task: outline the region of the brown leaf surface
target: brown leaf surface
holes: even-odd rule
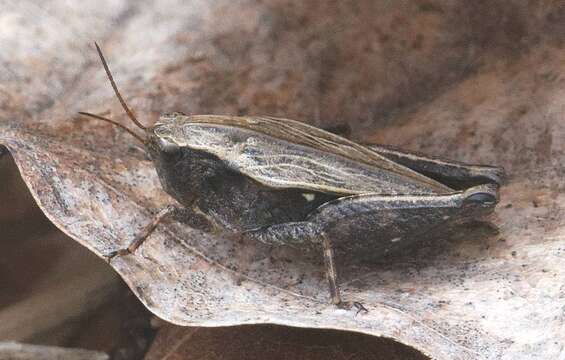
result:
[[[254,360],[267,359],[271,360],[296,359],[320,360],[324,359],[345,360],[379,359],[396,360],[423,360],[428,358],[410,347],[396,343],[388,339],[371,336],[363,334],[321,329],[308,329],[287,327],[272,325],[261,325],[213,328],[194,328],[169,325],[160,329],[158,334],[144,360],[219,359],[226,360],[239,359]]]
[[[373,267],[349,265],[340,268],[345,298],[363,302],[370,313],[358,316],[328,304],[326,285],[318,257],[251,244],[238,244],[192,230],[185,224],[166,223],[134,255],[117,259],[112,265],[141,300],[157,315],[179,325],[207,326],[264,323],[347,330],[393,338],[438,359],[558,357],[564,346],[555,340],[563,331],[563,251],[565,240],[563,221],[563,60],[564,9],[557,3],[437,1],[312,1],[301,3],[279,0],[261,2],[243,1],[143,3],[111,0],[94,4],[3,2],[0,85],[0,142],[8,148],[38,205],[61,230],[97,254],[105,254],[128,243],[151,218],[151,213],[172,201],[160,188],[154,169],[130,137],[107,125],[74,118],[77,111],[109,112],[115,118],[124,118],[89,44],[94,40],[101,42],[123,93],[146,124],[163,112],[277,115],[325,126],[351,124],[354,137],[398,145],[460,160],[503,165],[510,175],[497,214],[498,236],[478,228],[457,234]]]
[[[0,358],[11,360],[108,360],[109,356],[101,352],[78,349],[63,348],[52,346],[44,346],[18,343],[14,342],[0,342]]]

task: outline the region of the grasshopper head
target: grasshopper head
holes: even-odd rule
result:
[[[175,125],[175,117],[181,113],[175,113],[173,114],[165,114],[160,117],[158,122],[148,130],[148,141],[146,145],[152,159],[154,160],[163,156],[174,157],[179,153],[179,145],[176,143],[175,138],[177,136],[178,126]]]

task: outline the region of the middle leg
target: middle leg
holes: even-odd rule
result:
[[[335,263],[335,257],[332,245],[330,240],[320,227],[313,223],[309,222],[289,222],[249,231],[244,232],[244,236],[261,242],[270,245],[276,245],[303,246],[309,243],[322,246],[326,277],[329,285],[329,289],[333,304],[339,305],[342,303],[339,289],[337,269]]]

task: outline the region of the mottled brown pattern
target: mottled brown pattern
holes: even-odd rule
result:
[[[168,5],[109,0],[98,4],[52,2],[40,6],[31,2],[3,2],[0,66],[0,142],[8,148],[37,203],[60,229],[99,255],[128,243],[158,209],[172,201],[160,188],[153,168],[132,138],[107,125],[74,118],[77,111],[92,111],[125,120],[89,44],[95,39],[102,43],[123,94],[144,124],[152,124],[162,112],[180,111],[191,114],[266,115],[287,117],[323,126],[351,124],[353,137],[395,145],[468,162],[502,165],[509,173],[496,221],[499,234],[475,226],[370,267],[352,267],[343,271],[343,296],[360,299],[370,312],[356,316],[328,305],[319,257],[247,243],[235,243],[196,232],[174,222],[166,223],[135,255],[114,261],[113,266],[152,312],[179,325],[224,325],[266,322],[300,326],[344,329],[394,338],[439,359],[558,357],[563,350],[556,338],[562,333],[563,262],[565,201],[563,191],[565,145],[564,97],[563,4],[553,1],[510,1],[493,5],[490,1],[307,1],[173,1]]]

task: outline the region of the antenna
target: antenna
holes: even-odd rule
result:
[[[138,135],[133,131],[125,126],[117,122],[107,118],[94,114],[86,112],[78,112],[79,114],[90,117],[95,119],[104,121],[112,124],[119,127],[127,132],[145,145],[147,144],[147,140],[144,139]]]
[[[139,122],[122,97],[115,83],[112,75],[105,59],[99,45],[95,42],[95,46],[104,68],[108,78],[115,93],[123,108],[129,117],[137,126],[145,131],[147,130],[147,127],[143,125]],[[101,120],[102,120],[102,117],[92,116]],[[83,114],[89,116],[93,114],[85,114]],[[107,121],[110,119],[103,119]],[[112,122],[116,125],[118,123]]]

